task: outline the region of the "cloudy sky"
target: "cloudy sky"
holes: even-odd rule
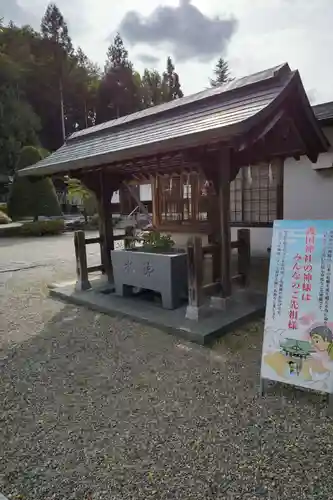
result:
[[[132,60],[140,71],[146,66],[162,70],[165,65],[165,58],[170,54],[174,59],[186,94],[198,91],[208,86],[208,80],[217,58],[222,56],[228,59],[233,76],[243,76],[287,61],[293,69],[299,69],[306,89],[312,102],[333,101],[333,0],[241,0],[144,0],[140,2],[133,0],[57,0],[57,4],[67,20],[74,43],[81,46],[90,58],[103,65],[107,47],[117,30],[125,40]],[[7,20],[12,19],[17,23],[30,23],[37,28],[47,5],[48,0],[0,0],[0,16]]]

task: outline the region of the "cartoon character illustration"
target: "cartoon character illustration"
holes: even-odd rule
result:
[[[299,370],[297,364],[293,361],[289,361],[288,366],[289,364],[289,371],[290,375],[299,375]]]
[[[316,326],[310,330],[309,334],[311,342],[317,353],[322,354],[327,353],[329,360],[333,361],[333,335],[331,329],[324,325]]]
[[[276,337],[274,342],[270,347],[270,352],[266,352],[264,359],[265,364],[275,371],[280,378],[287,380],[291,377],[300,377],[306,383],[321,382],[330,375],[331,367],[327,365],[321,357],[317,355],[317,352],[313,344],[316,340],[316,336],[312,341],[285,338],[284,333],[280,333],[279,341]],[[323,344],[319,345],[323,348]]]
[[[313,351],[312,345],[306,341],[302,341],[294,339],[287,339],[282,343],[280,345],[280,350],[286,357],[290,358],[291,361],[285,360],[289,367],[289,375],[298,376],[302,373],[304,360],[308,359]]]

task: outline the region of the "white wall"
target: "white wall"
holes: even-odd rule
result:
[[[151,184],[143,184],[141,185],[140,186],[140,200],[144,202],[147,201],[151,201],[152,199],[152,189]]]
[[[285,161],[284,168],[284,219],[333,219],[333,147],[329,152],[319,155],[317,163],[312,164],[308,158],[304,156],[298,161],[290,158]],[[251,245],[252,253],[257,255],[263,253],[267,255],[266,249],[271,245],[272,229],[257,228],[251,230]],[[322,129],[332,145],[333,143],[333,127]]]
[[[267,249],[271,246],[272,236],[272,228],[250,228],[251,254],[254,256],[268,256]],[[231,237],[232,241],[237,240],[237,232],[238,228],[231,228]]]
[[[320,155],[316,164],[312,164],[307,157],[302,157],[298,162],[290,158],[286,160],[284,168],[284,219],[333,219],[333,148],[329,152]],[[333,144],[333,127],[323,129],[325,133],[331,143]]]
[[[119,190],[114,192],[111,200],[111,203],[118,204],[120,202],[119,191]]]
[[[143,201],[151,201],[152,199],[152,195],[151,184],[144,184],[140,185],[140,200]],[[116,204],[120,203],[119,190],[114,192],[112,197],[111,202]]]
[[[333,219],[333,168],[326,169],[315,170],[309,160],[303,157],[300,162],[295,162],[294,160],[288,159],[285,164],[284,195],[284,219]]]

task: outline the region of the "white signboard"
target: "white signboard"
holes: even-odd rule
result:
[[[332,295],[333,269],[333,221],[290,221],[284,220],[274,222],[273,239],[271,253],[261,369],[261,379],[268,379],[321,391],[333,394],[333,299]]]

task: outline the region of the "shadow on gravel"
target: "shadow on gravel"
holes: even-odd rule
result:
[[[0,432],[0,491],[14,499],[34,500],[93,499],[143,499],[183,499],[272,498],[280,500],[294,498],[329,498],[332,482],[329,474],[333,441],[333,422],[324,416],[324,404],[318,397],[282,390],[272,392],[263,400],[258,399],[256,386],[261,353],[254,341],[247,362],[241,342],[238,352],[230,333],[213,351],[184,343],[156,330],[67,305],[46,327],[41,334],[15,348],[1,351]]]

